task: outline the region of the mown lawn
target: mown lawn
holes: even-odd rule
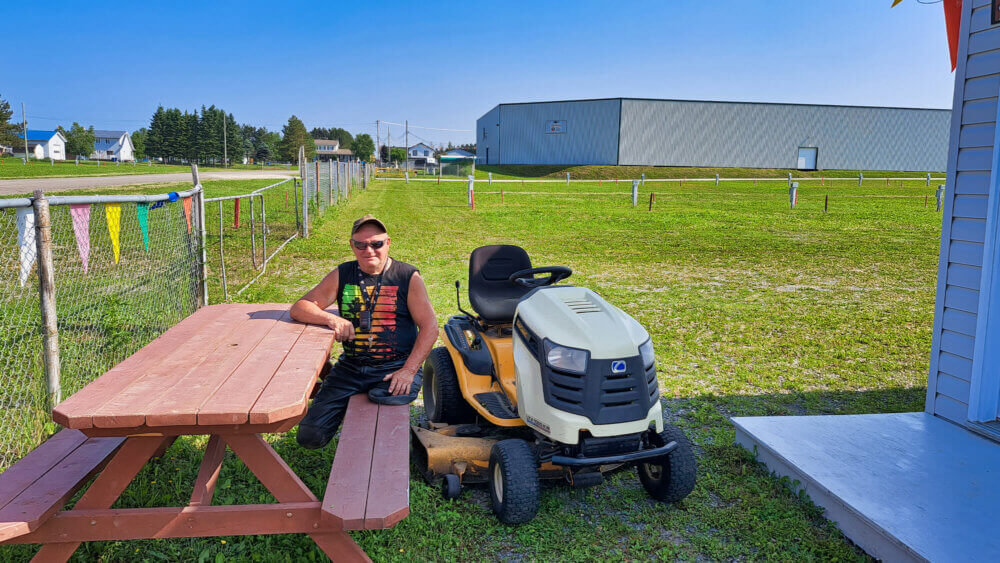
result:
[[[0,179],[36,178],[41,177],[107,176],[146,174],[179,173],[190,173],[190,165],[157,164],[123,162],[118,165],[112,162],[81,161],[78,166],[73,160],[55,162],[31,160],[26,164],[22,164],[21,158],[13,158],[8,155],[0,159]],[[228,170],[262,170],[261,165],[240,165],[229,166]],[[263,170],[287,170],[296,168],[283,165],[278,166],[264,166]],[[200,166],[201,171],[225,170],[223,167]]]
[[[916,411],[922,409],[930,344],[940,218],[934,211],[933,186],[868,184],[802,185],[797,209],[790,210],[785,186],[647,184],[633,209],[628,187],[594,183],[504,185],[503,204],[498,186],[477,185],[475,211],[466,206],[465,185],[378,181],[316,222],[310,239],[293,241],[269,267],[269,274],[243,295],[241,300],[293,302],[338,263],[351,258],[346,242],[351,221],[369,211],[388,223],[392,237],[392,256],[420,267],[441,323],[455,312],[454,279],[467,280],[468,254],[481,244],[508,243],[524,246],[536,265],[566,265],[575,271],[570,283],[590,287],[639,320],[654,338],[664,412],[693,438],[699,462],[699,483],[692,494],[676,506],[650,502],[632,470],[619,472],[602,486],[578,492],[562,485],[544,486],[539,516],[520,528],[500,525],[490,512],[486,489],[474,486],[453,502],[417,478],[411,480],[411,515],[391,530],[351,533],[374,560],[555,560],[865,560],[808,499],[800,498],[735,445],[728,416]],[[202,560],[289,561],[325,559],[307,537],[283,536],[94,543],[78,550],[76,560]],[[204,439],[181,438],[163,459],[148,466],[120,500],[120,506],[182,505],[188,501]],[[335,446],[316,453],[298,448],[291,434],[271,436],[272,443],[317,495],[322,496]],[[265,490],[231,454],[224,466],[215,503],[272,501]],[[26,557],[32,548],[6,548],[10,560]],[[648,211],[650,188],[657,191],[652,211]],[[412,416],[420,417],[419,399]],[[822,212],[828,194],[829,213]]]

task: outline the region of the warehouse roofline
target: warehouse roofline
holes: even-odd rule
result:
[[[825,107],[871,109],[889,109],[951,112],[949,108],[931,108],[888,106],[864,105],[822,104],[783,102],[765,102],[743,101],[711,100],[671,99],[626,97],[613,97],[609,98],[578,99],[501,103],[493,107],[525,105],[534,105],[552,103],[594,102],[601,101],[640,101],[663,102],[702,103],[757,105],[810,107]]]

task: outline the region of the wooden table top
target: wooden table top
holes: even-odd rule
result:
[[[89,435],[131,435],[145,433],[199,434],[280,431],[304,415],[309,397],[334,341],[333,332],[326,327],[291,321],[288,304],[224,304],[203,307],[53,409],[53,420],[65,427],[80,430]]]

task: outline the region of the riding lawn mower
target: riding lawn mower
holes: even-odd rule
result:
[[[433,349],[424,366],[424,398],[426,420],[412,427],[415,462],[429,483],[440,480],[444,497],[457,498],[464,484],[488,482],[492,507],[500,521],[510,524],[526,523],[536,515],[539,504],[539,479],[564,479],[577,488],[599,485],[607,472],[633,464],[647,493],[657,501],[676,502],[689,495],[696,483],[696,461],[689,441],[681,430],[663,422],[653,348],[649,334],[637,321],[587,288],[555,284],[571,275],[571,269],[560,266],[533,268],[526,250],[509,244],[479,247],[470,256],[468,297],[474,314],[461,309],[460,283],[456,281],[460,313],[445,323],[445,346]]]

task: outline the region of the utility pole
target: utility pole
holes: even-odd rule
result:
[[[27,131],[26,127],[27,123],[26,120],[25,105],[22,101],[22,108],[23,130],[24,139],[25,157],[25,162],[29,161],[28,160],[28,146]]]
[[[409,155],[408,132],[408,120],[405,120],[405,145],[406,159],[406,163],[405,167],[408,172],[409,169]]]
[[[223,164],[226,168],[228,154],[227,153],[227,115],[223,112],[224,145]]]
[[[381,163],[380,144],[380,122],[378,119],[376,122],[376,161]]]

